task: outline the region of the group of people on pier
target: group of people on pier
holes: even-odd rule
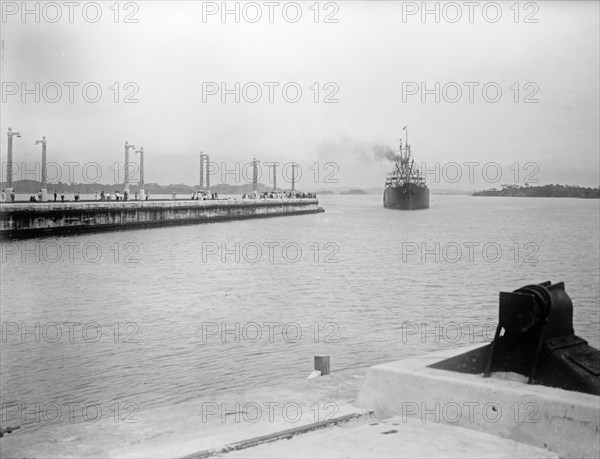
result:
[[[293,192],[275,192],[273,191],[260,193],[256,191],[252,191],[254,192],[247,193],[242,196],[242,199],[289,199],[310,198],[316,198],[316,193]]]
[[[243,194],[242,199],[283,199],[316,198],[316,193],[290,192],[265,192],[261,193],[254,191],[252,192]],[[118,190],[113,194],[107,191],[102,190],[99,195],[96,191],[94,195],[94,201],[109,201],[113,200],[120,201],[129,201],[129,194],[127,190],[122,193]],[[190,199],[193,200],[215,200],[219,199],[217,192],[198,191],[194,191]],[[5,203],[8,197],[11,203],[15,203],[15,195],[14,190],[10,192],[8,196],[4,189],[0,194],[0,203]],[[41,189],[37,195],[31,194],[29,200],[31,202],[42,202],[44,197]],[[65,194],[63,190],[59,193],[55,190],[53,193],[53,199],[56,203],[60,196],[60,202],[65,202]],[[142,198],[136,190],[135,195],[135,201],[140,199],[149,200],[149,193]],[[77,203],[80,199],[80,195],[77,190],[73,195],[73,200]],[[178,200],[177,195],[174,191],[171,200]]]
[[[5,190],[3,189],[0,193],[0,203],[5,203],[7,199],[7,194]],[[15,201],[15,195],[14,190],[10,192],[8,197],[10,200],[10,201],[14,203]]]
[[[117,201],[129,201],[129,193],[126,189],[122,194],[119,190],[115,191],[114,196],[109,192],[102,190],[99,196],[97,192],[95,192],[95,200],[106,201],[111,201],[113,198]],[[140,200],[140,195],[137,190],[134,195],[134,200]],[[145,194],[144,200],[149,200],[149,194]]]
[[[129,194],[126,190],[123,194],[119,191],[115,191],[114,195],[103,190],[99,193],[95,191],[94,196],[94,201],[110,201],[113,199],[118,201],[122,200],[126,202],[129,198]],[[0,203],[6,203],[8,197],[13,204],[15,201],[15,194],[13,189],[8,195],[4,189],[0,194]],[[29,202],[44,202],[44,196],[41,189],[37,194],[31,194],[29,198]],[[64,190],[59,193],[55,190],[53,193],[53,202],[61,202],[65,202],[65,194]],[[78,190],[73,193],[73,200],[77,203],[80,199],[80,194]],[[134,199],[139,200],[140,196],[136,190]],[[149,200],[149,194],[145,194],[144,200]],[[52,201],[52,197],[46,200],[48,201]]]
[[[193,200],[214,200],[219,199],[217,193],[215,192],[199,191],[194,191],[190,199]],[[174,192],[173,195],[173,199],[176,199],[176,196]]]

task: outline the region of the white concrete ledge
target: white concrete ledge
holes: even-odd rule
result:
[[[481,345],[444,352],[438,352],[406,360],[387,363],[369,368],[356,404],[363,409],[373,410],[378,417],[384,418],[397,416],[405,422],[416,419],[426,423],[438,422],[477,430],[549,450],[563,457],[597,457],[600,449],[600,397],[586,394],[492,377],[487,379],[481,376],[428,368],[429,364],[464,353]]]

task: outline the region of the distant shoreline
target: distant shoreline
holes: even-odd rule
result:
[[[507,197],[556,197],[594,199],[600,199],[600,187],[594,188],[571,185],[553,185],[533,186],[503,185],[502,189],[474,190],[430,189],[432,195],[498,196]],[[56,184],[48,183],[47,188],[49,194],[65,192],[71,194],[75,192],[91,195],[102,190],[112,192],[117,189],[122,192],[123,184],[76,183],[70,184],[60,183]],[[343,196],[354,195],[382,195],[385,189],[376,187],[364,188],[357,188],[343,187],[327,190],[305,189],[297,184],[296,189],[306,192],[314,192],[318,195],[339,195]],[[154,183],[147,183],[144,188],[147,193],[153,196],[160,195],[171,195],[175,193],[181,196],[192,193],[197,190],[199,186],[180,184],[161,185]],[[210,190],[221,195],[241,195],[252,191],[252,184],[234,185],[220,183],[212,186]],[[29,180],[14,182],[15,194],[32,194],[37,195],[41,186],[40,182]],[[258,182],[258,192],[272,191],[272,187]],[[134,194],[138,189],[137,184],[130,184],[130,193]],[[7,183],[0,183],[0,189],[5,189]],[[287,192],[291,190],[277,188],[278,191]]]
[[[523,188],[517,185],[505,185],[501,190],[493,189],[475,192],[472,196],[489,196],[512,197],[548,197],[569,198],[600,199],[600,187],[596,188],[565,185],[524,186]]]

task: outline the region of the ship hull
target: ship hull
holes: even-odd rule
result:
[[[429,189],[425,186],[420,186],[410,183],[399,187],[389,187],[385,189],[383,199],[384,207],[392,209],[409,210],[425,209],[429,208]]]

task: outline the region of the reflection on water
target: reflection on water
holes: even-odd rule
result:
[[[406,212],[383,209],[380,196],[325,196],[320,199],[324,214],[106,233],[3,243],[1,291],[2,324],[1,375],[2,403],[49,404],[97,404],[109,410],[117,403],[130,402],[145,410],[231,390],[307,377],[315,354],[331,354],[332,370],[371,365],[436,349],[490,340],[496,323],[498,292],[544,281],[564,281],[575,306],[575,332],[599,347],[599,201],[571,199],[479,198],[463,196],[432,196],[431,210]],[[26,419],[6,405],[2,425],[25,424],[24,429],[37,429],[45,424],[31,416]]]

